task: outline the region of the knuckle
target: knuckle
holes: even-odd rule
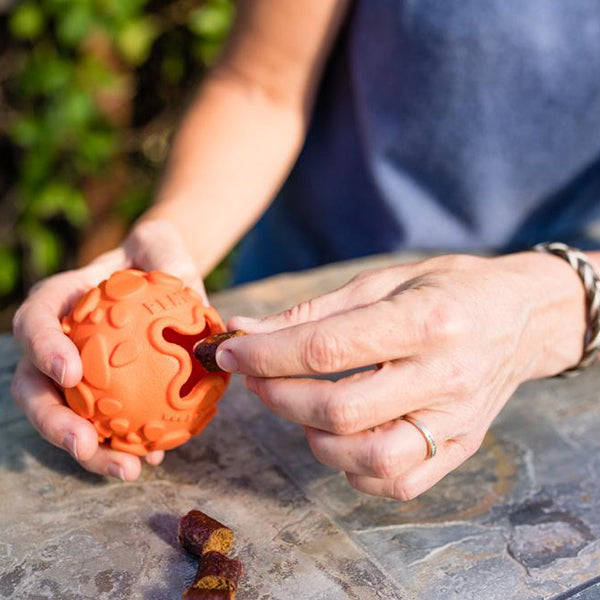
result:
[[[407,479],[402,477],[400,477],[393,480],[390,495],[393,499],[403,502],[407,502],[412,500],[419,496],[421,492],[418,488]]]
[[[32,424],[41,435],[46,439],[48,439],[51,426],[51,418],[50,411],[46,410],[41,411],[34,411],[28,416]]]
[[[325,400],[323,409],[324,413],[323,417],[323,421],[328,431],[340,435],[348,435],[356,432],[360,430],[360,420],[361,416],[357,404],[350,399],[345,398],[341,401],[338,395],[331,395]]]
[[[460,445],[463,455],[465,459],[469,458],[476,454],[481,447],[483,440],[484,436],[477,433],[472,433],[465,436],[455,442]]]
[[[370,282],[381,272],[381,270],[372,268],[373,269],[367,269],[362,271],[353,277],[350,281],[350,283],[356,286],[360,286],[365,283]]]
[[[385,297],[397,286],[398,282],[402,277],[402,273],[397,265],[392,267],[378,268],[366,270],[360,273],[353,278],[350,283],[352,290],[352,297],[357,300],[368,301],[374,299],[379,299]]]
[[[464,311],[453,301],[446,298],[442,298],[438,297],[431,300],[424,308],[422,319],[422,336],[426,341],[437,342],[448,342],[456,339],[462,335],[465,330],[465,326]]]
[[[49,333],[54,333],[54,329],[50,327],[44,327],[33,334],[29,341],[30,353],[35,360],[36,364],[41,364],[47,361]]]
[[[437,269],[442,270],[447,272],[452,271],[464,271],[471,270],[474,265],[484,260],[480,257],[464,254],[448,254],[432,258],[428,261],[430,265]]]
[[[311,436],[307,436],[308,443],[311,451],[316,460],[325,465],[329,466],[327,456],[318,440]]]
[[[313,312],[312,303],[311,301],[306,301],[300,303],[285,310],[281,315],[282,320],[287,323],[292,323],[305,322],[311,320],[311,316]]]
[[[348,362],[348,348],[337,336],[326,333],[320,329],[316,328],[310,335],[307,342],[304,347],[304,355],[303,359],[305,367],[311,372],[318,374],[325,374],[338,372],[344,370]]]
[[[384,444],[379,446],[375,446],[371,454],[371,467],[374,474],[377,478],[386,479],[390,479],[397,475],[398,471],[398,458],[396,449],[388,444]]]
[[[460,414],[460,424],[462,431],[466,434],[470,434],[475,431],[480,427],[481,417],[481,410],[473,401],[467,401],[460,404],[460,409],[456,411],[456,414]]]
[[[473,383],[468,369],[463,365],[457,362],[453,362],[448,368],[445,379],[445,386],[448,392],[453,396],[457,398],[468,398],[471,394],[473,390]]]
[[[286,406],[285,396],[269,385],[268,379],[257,385],[257,393],[266,406],[276,414],[279,414],[282,408]]]

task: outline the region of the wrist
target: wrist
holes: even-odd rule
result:
[[[581,358],[586,330],[586,303],[584,287],[576,271],[564,260],[556,256],[531,251],[496,258],[512,276],[512,281],[524,312],[523,327],[516,364],[518,382],[556,375],[578,363]]]

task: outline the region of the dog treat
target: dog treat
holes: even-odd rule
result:
[[[192,554],[200,557],[206,553],[215,551],[222,554],[227,554],[232,547],[234,539],[234,535],[231,529],[198,510],[192,510],[180,519],[178,529],[178,539],[183,548]]]
[[[219,552],[211,551],[204,554],[201,558],[196,577],[190,589],[224,591],[229,592],[233,598],[237,588],[237,584],[242,572],[242,565],[239,560],[225,556]]]
[[[234,600],[235,596],[235,592],[224,590],[201,589],[193,587],[189,587],[182,595],[182,600]]]
[[[219,345],[230,338],[247,335],[243,330],[236,330],[235,331],[219,333],[211,335],[199,341],[195,346],[193,351],[195,356],[200,362],[207,372],[222,372],[217,364],[216,359],[216,353]]]

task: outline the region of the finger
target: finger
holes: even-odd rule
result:
[[[410,292],[325,318],[316,322],[310,322],[267,333],[259,333],[230,339],[220,345],[216,356],[217,362],[223,370],[262,377],[272,377],[334,373],[414,355],[428,346],[430,350],[451,335],[456,323],[446,316],[448,309],[444,303],[433,302],[433,295],[420,291]]]
[[[139,459],[135,456],[109,449],[98,445],[96,430],[90,422],[80,417],[64,404],[59,394],[42,374],[26,359],[21,359],[14,376],[12,387],[12,393],[15,401],[21,408],[30,422],[45,439],[57,447],[67,450],[85,469],[95,473],[121,478],[125,481],[133,481],[139,476],[141,465]]]
[[[137,479],[141,472],[141,462],[138,457],[130,454],[114,450],[101,444],[93,456],[86,460],[80,460],[79,463],[88,471],[117,478],[123,481],[133,481]]]
[[[164,456],[164,451],[160,450],[155,450],[157,451],[152,451],[147,454],[145,458],[146,463],[152,466],[157,466],[163,462]]]
[[[82,366],[77,348],[63,332],[59,319],[83,293],[106,277],[112,269],[125,266],[122,252],[114,251],[105,263],[92,264],[75,272],[66,272],[43,281],[32,288],[29,297],[16,313],[13,322],[14,334],[35,366],[58,383],[67,387],[74,387],[82,377]]]
[[[79,416],[64,404],[60,395],[45,376],[41,374],[27,358],[22,358],[18,365],[13,380],[11,389],[13,397],[16,403],[24,412],[30,422],[44,438],[54,445],[68,451],[75,459],[86,460],[92,457],[98,449],[97,433],[91,423]]]
[[[169,222],[156,220],[157,221],[147,221],[135,229],[124,245],[134,258],[135,264],[145,270],[160,270],[176,276],[183,280],[186,285],[199,293],[208,306],[208,302],[198,267],[186,247],[181,236],[175,226]]]
[[[62,331],[55,304],[47,301],[44,293],[41,289],[36,295],[26,302],[17,313],[13,322],[14,335],[24,348],[26,354],[36,367],[59,384],[68,387],[72,387],[78,383],[82,376],[82,366],[78,350],[74,344]]]
[[[442,367],[408,359],[384,364],[379,368],[361,372],[333,381],[321,379],[299,378],[264,378],[246,377],[246,383],[249,389],[258,395],[268,408],[277,415],[300,424],[339,434],[348,435],[389,422],[403,415],[444,399],[453,394],[453,382],[441,372]]]
[[[387,497],[402,501],[409,501],[414,499],[431,488],[453,470],[459,466],[477,451],[453,440],[446,443],[435,456],[398,477],[383,479],[348,473],[346,475],[351,485],[360,491],[371,495]]]
[[[388,295],[406,275],[407,267],[393,267],[372,272],[363,272],[341,287],[328,293],[296,305],[280,313],[260,319],[238,316],[232,318],[228,323],[228,330],[242,329],[248,333],[266,333],[300,324],[319,320],[329,316],[378,301]]]
[[[422,464],[428,457],[429,447],[422,433],[411,423],[403,419],[397,419],[384,425],[352,435],[337,435],[311,428],[306,428],[307,439],[314,455],[320,462],[339,470],[361,475],[385,479],[396,477]],[[442,446],[456,431],[456,418],[434,410],[428,410],[410,414],[415,418],[425,423],[437,446]]]

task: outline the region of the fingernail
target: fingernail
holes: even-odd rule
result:
[[[123,481],[125,481],[125,477],[123,467],[115,463],[110,463],[107,468],[107,473],[111,476],[121,479]]]
[[[64,382],[66,371],[66,364],[63,358],[59,357],[55,357],[52,359],[51,368],[52,374],[54,379],[62,386]]]
[[[224,349],[219,349],[216,354],[216,361],[221,370],[233,373],[238,371],[238,364],[233,354],[230,350]]]
[[[76,436],[72,433],[67,433],[64,437],[63,442],[63,446],[70,454],[75,460],[78,460],[77,445],[77,440]]]

